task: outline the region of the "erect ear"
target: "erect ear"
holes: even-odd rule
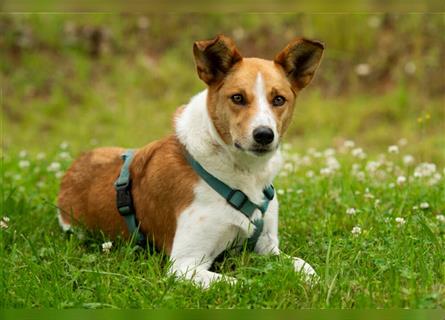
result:
[[[214,40],[195,41],[193,49],[198,75],[203,81],[209,85],[222,80],[233,65],[242,59],[242,58],[233,41],[229,38],[223,35],[219,35]]]
[[[283,68],[291,84],[294,89],[301,89],[309,84],[320,62],[324,48],[324,46],[321,42],[309,40],[302,38],[297,38],[286,46],[283,50],[276,55],[274,61]]]

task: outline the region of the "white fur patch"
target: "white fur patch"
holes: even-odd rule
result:
[[[275,145],[277,138],[277,126],[276,121],[267,98],[267,94],[264,80],[262,74],[258,72],[253,90],[255,97],[257,101],[258,110],[257,114],[253,118],[251,124],[250,123],[251,133],[256,128],[260,126],[265,126],[270,128],[273,130],[275,137],[275,141],[273,142]]]
[[[68,223],[64,222],[63,218],[62,217],[59,209],[57,209],[57,216],[59,224],[63,231],[66,232],[71,230],[71,225]]]

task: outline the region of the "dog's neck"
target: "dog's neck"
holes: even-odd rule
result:
[[[192,98],[175,120],[176,128],[176,133],[180,141],[186,148],[189,153],[210,173],[235,189],[243,190],[248,196],[260,201],[261,189],[270,184],[280,169],[282,164],[282,157],[279,149],[271,154],[259,157],[248,154],[224,143],[217,132],[209,116],[207,106],[207,89]]]

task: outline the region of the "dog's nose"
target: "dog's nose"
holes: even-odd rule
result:
[[[260,126],[260,127],[255,128],[253,132],[253,137],[256,142],[262,145],[267,145],[271,143],[274,139],[274,133],[272,129],[268,127],[264,126]]]

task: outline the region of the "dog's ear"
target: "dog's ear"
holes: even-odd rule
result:
[[[283,50],[276,55],[274,62],[283,68],[292,86],[296,90],[300,90],[309,84],[320,62],[324,48],[324,46],[321,42],[309,40],[302,38],[297,38],[286,46]]]
[[[242,60],[242,57],[231,39],[223,35],[219,35],[214,40],[208,40],[198,41],[194,43],[193,49],[198,75],[203,81],[209,85],[222,80],[227,73],[234,64]]]

